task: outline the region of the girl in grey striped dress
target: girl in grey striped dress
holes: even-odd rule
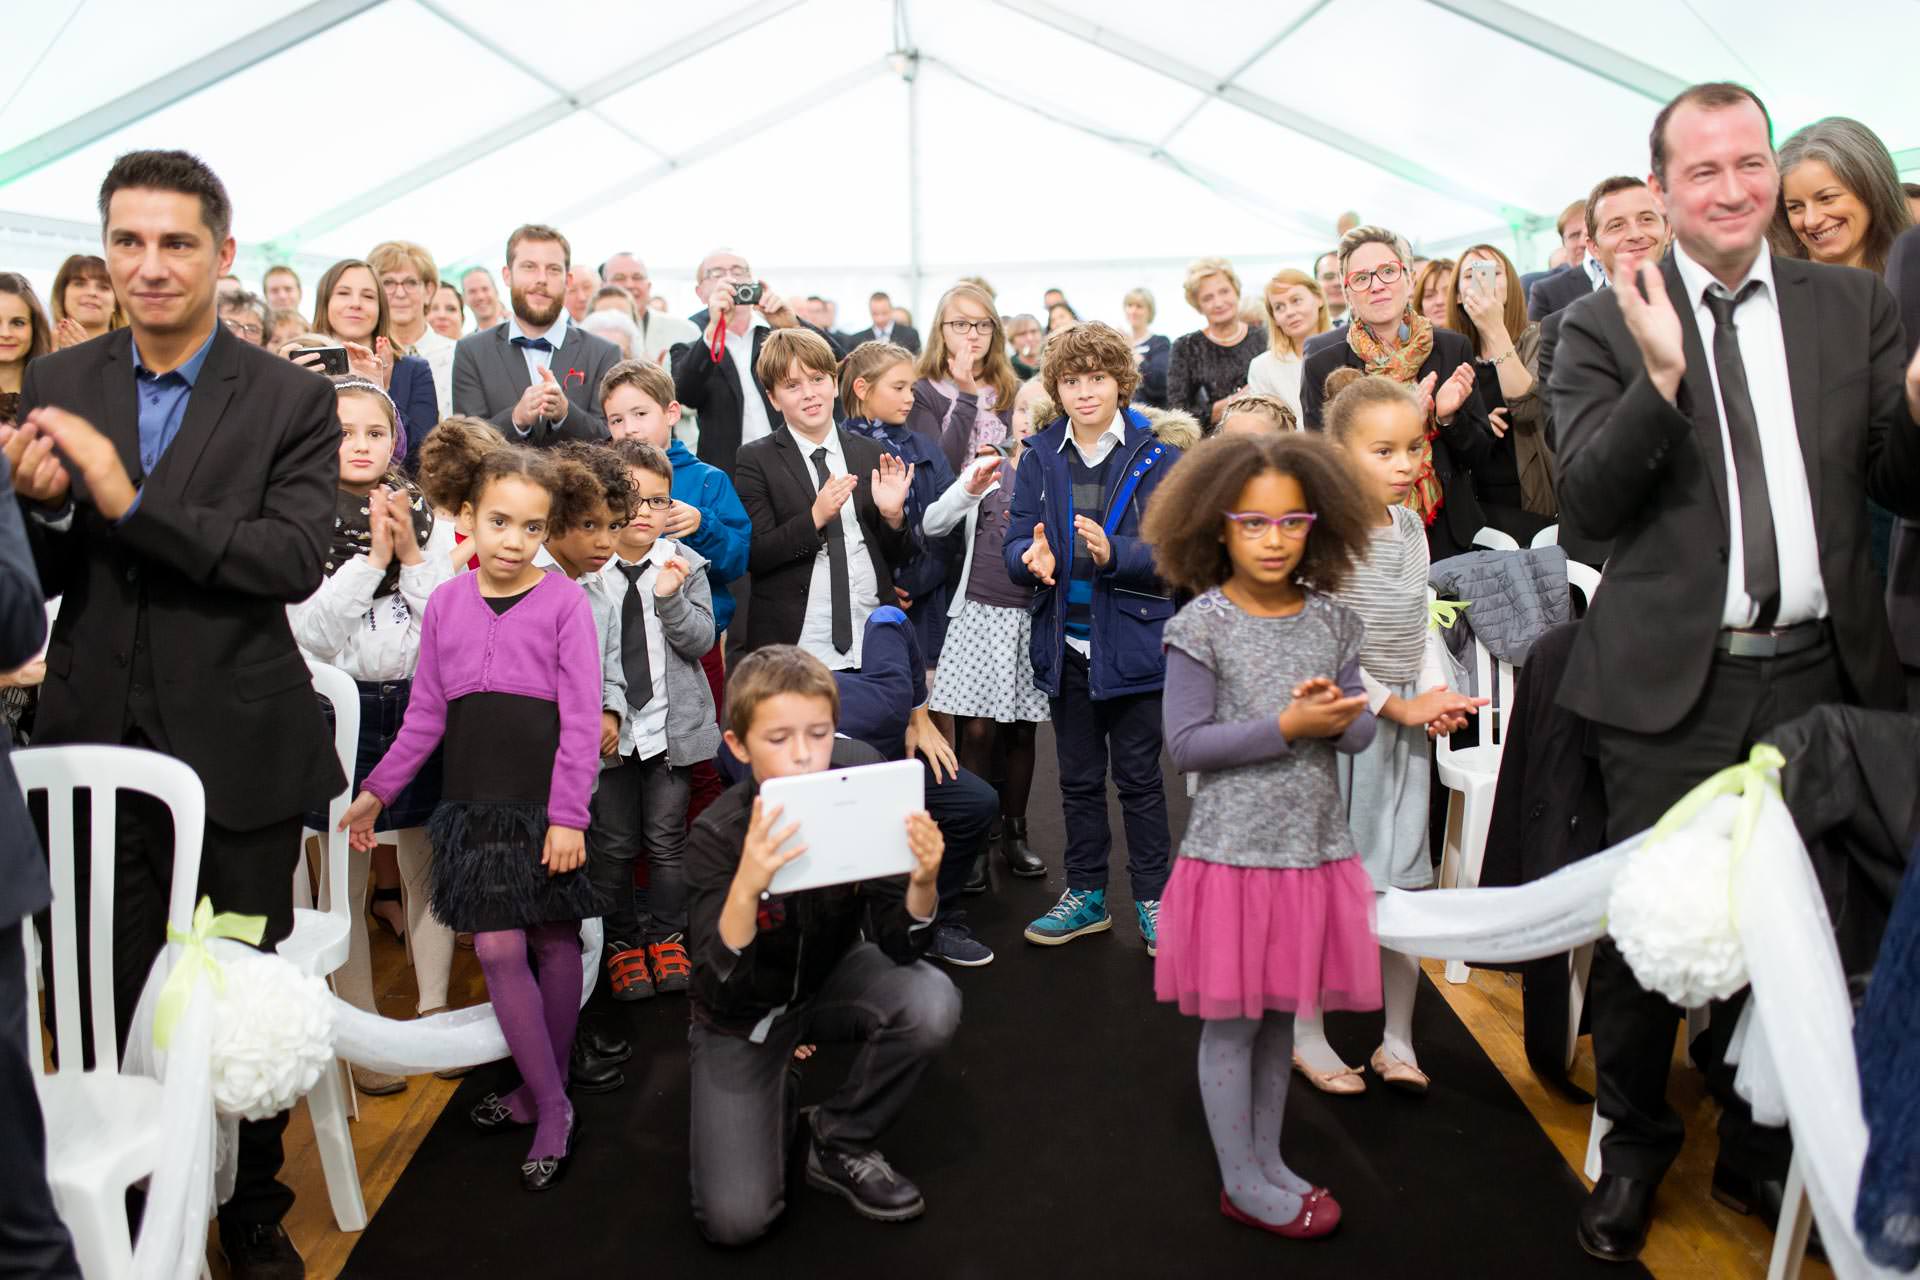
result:
[[[1426,408],[1418,388],[1346,368],[1328,378],[1324,419],[1331,440],[1345,453],[1378,514],[1366,555],[1334,593],[1337,601],[1360,614],[1366,623],[1360,671],[1379,730],[1366,752],[1338,758],[1339,780],[1353,836],[1375,891],[1427,888],[1433,883],[1428,844],[1429,738],[1464,724],[1476,701],[1446,689],[1444,677],[1426,659],[1428,549],[1421,515],[1405,504],[1426,447]],[[1418,958],[1381,951],[1385,1029],[1382,1043],[1369,1065],[1389,1085],[1420,1094],[1428,1087],[1411,1044],[1411,1017],[1419,980]],[[1366,1086],[1358,1071],[1344,1063],[1326,1042],[1317,1013],[1298,1022],[1296,1065],[1315,1085],[1332,1093],[1358,1093]]]

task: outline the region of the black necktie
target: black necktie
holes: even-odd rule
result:
[[[1746,591],[1759,608],[1754,625],[1763,628],[1771,626],[1778,612],[1780,587],[1777,553],[1764,459],[1758,425],[1737,336],[1736,309],[1762,287],[1760,281],[1748,281],[1736,297],[1717,285],[1709,286],[1703,300],[1714,316],[1713,355],[1739,489]]]
[[[845,654],[851,650],[852,636],[850,597],[850,583],[844,530],[840,513],[836,511],[823,532],[829,555],[832,619],[832,640],[836,653]],[[827,450],[820,446],[811,453],[819,488],[824,489],[832,478],[827,463]]]
[[[628,703],[637,710],[644,708],[653,696],[652,680],[646,630],[647,601],[638,581],[648,566],[647,562],[631,563],[617,561],[619,570],[627,578],[628,588],[623,599],[621,617],[621,657]]]
[[[552,342],[544,336],[531,338],[523,336],[517,336],[510,339],[511,344],[518,347],[550,352],[554,350]]]

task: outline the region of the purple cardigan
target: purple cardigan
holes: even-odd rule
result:
[[[362,786],[386,804],[410,782],[444,736],[449,701],[478,691],[517,694],[555,702],[560,714],[559,750],[552,763],[548,815],[549,825],[586,830],[598,759],[602,680],[600,647],[589,602],[583,590],[563,575],[547,574],[523,599],[503,614],[496,614],[480,595],[477,573],[463,573],[432,591],[423,621],[418,663],[403,724],[383,759]]]

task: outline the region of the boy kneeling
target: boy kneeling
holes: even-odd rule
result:
[[[925,1206],[919,1191],[874,1150],[878,1137],[901,1111],[930,1060],[946,1045],[959,1021],[960,995],[946,976],[922,959],[931,940],[943,846],[938,828],[924,811],[909,818],[909,842],[918,864],[910,876],[768,896],[772,875],[801,850],[776,851],[793,831],[757,798],[764,780],[882,760],[864,744],[834,737],[839,701],[834,679],[821,662],[794,646],[772,645],[749,654],[731,673],[726,697],[726,745],[753,773],[714,802],[692,829],[687,856],[689,935],[694,957],[690,1042],[692,1205],[701,1230],[716,1244],[745,1244],[764,1233],[784,1209],[786,1153],[793,1126],[792,1054],[801,1043],[854,1041],[865,1045],[847,1082],[809,1118],[807,1181],[846,1198],[861,1215],[891,1222],[918,1216]]]

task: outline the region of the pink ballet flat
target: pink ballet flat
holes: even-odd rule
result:
[[[1388,1085],[1404,1092],[1424,1096],[1428,1091],[1430,1078],[1416,1066],[1388,1054],[1383,1043],[1373,1055],[1370,1062],[1371,1069]]]
[[[1291,1239],[1313,1239],[1326,1236],[1335,1230],[1342,1217],[1340,1205],[1324,1189],[1316,1188],[1304,1196],[1301,1210],[1290,1222],[1283,1224],[1268,1223],[1244,1212],[1234,1205],[1223,1187],[1220,1200],[1221,1212],[1230,1220]]]
[[[1366,1083],[1359,1071],[1343,1064],[1341,1070],[1336,1072],[1323,1072],[1315,1070],[1296,1052],[1292,1058],[1292,1068],[1301,1074],[1318,1090],[1334,1095],[1349,1096],[1361,1094],[1366,1091]]]

